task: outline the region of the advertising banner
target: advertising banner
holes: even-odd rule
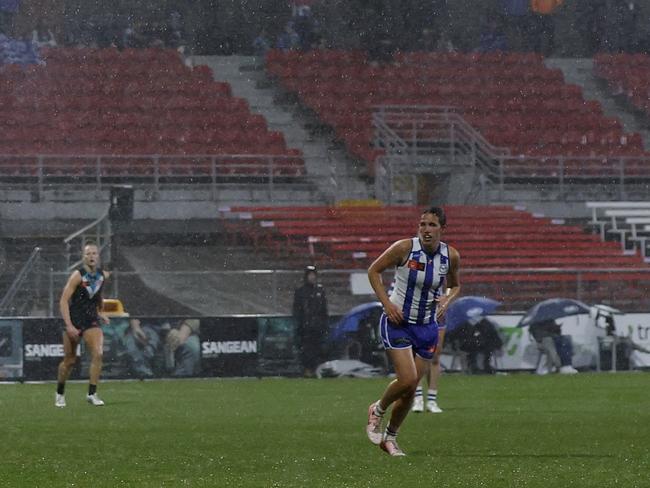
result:
[[[202,376],[253,376],[257,375],[258,359],[258,317],[214,317],[201,319],[200,338]]]
[[[516,327],[523,315],[517,314],[496,314],[488,316],[497,326],[504,343],[503,347],[496,353],[494,362],[496,369],[505,370],[535,369],[538,363],[540,352],[535,341],[529,331],[529,327]],[[561,327],[562,335],[570,335],[573,348],[572,365],[576,368],[588,369],[597,367],[599,357],[603,355],[602,344],[607,336],[605,328],[591,316],[585,314],[566,317],[556,320]],[[625,344],[625,348],[619,348],[629,355],[629,363],[625,369],[650,367],[650,353],[643,351],[650,351],[650,314],[617,314],[613,317],[617,339]],[[459,370],[461,361],[455,361],[452,367],[453,356],[443,355],[441,362],[445,368]]]
[[[109,325],[104,327],[104,356],[102,376],[106,378],[137,378],[142,379],[160,377],[188,377],[200,375],[200,353],[199,342],[200,318],[190,318],[112,317]],[[82,368],[82,375],[87,376],[88,358],[85,356]]]
[[[288,316],[183,317],[166,318],[133,317],[112,317],[110,325],[104,326],[103,378],[128,378],[261,376],[265,375],[294,376],[301,374],[293,318]],[[570,335],[573,348],[572,365],[577,368],[609,370],[615,362],[617,369],[650,368],[650,314],[615,314],[608,327],[588,315],[571,316],[558,320],[563,335]],[[14,318],[0,320],[0,380],[23,379],[28,381],[55,380],[58,366],[63,356],[61,319]],[[499,370],[534,370],[538,365],[540,351],[527,327],[517,327],[522,314],[497,314],[489,316],[498,329],[504,346],[493,354],[493,367]],[[78,360],[71,374],[72,379],[88,378],[90,358],[82,341],[76,352]],[[330,347],[322,361],[343,358],[360,348]],[[442,354],[441,361],[446,370],[460,370],[461,354]],[[349,340],[358,342],[357,336],[342,339],[344,347]],[[612,354],[612,338],[616,336],[616,355]]]
[[[13,379],[21,378],[23,374],[22,327],[22,321],[10,319],[8,320],[0,319],[0,380]]]
[[[64,355],[62,338],[63,328],[63,321],[59,319],[38,319],[24,318],[22,322],[23,352],[23,377],[28,380],[55,380],[57,376],[57,369]],[[70,379],[78,378],[80,373],[79,363],[71,372]],[[80,354],[79,348],[76,355]]]

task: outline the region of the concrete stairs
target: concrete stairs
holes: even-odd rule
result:
[[[337,146],[328,136],[311,133],[306,127],[309,122],[306,116],[295,103],[279,102],[278,90],[267,78],[262,66],[255,57],[245,56],[196,56],[192,58],[194,65],[202,64],[210,67],[216,80],[229,83],[234,96],[246,99],[252,111],[263,115],[266,119],[270,130],[283,132],[288,147],[300,149],[303,153],[308,175],[313,176],[325,200],[360,199],[370,198],[369,186],[360,178],[360,172],[342,147]]]
[[[624,101],[610,93],[604,83],[599,80],[593,73],[593,58],[552,58],[544,60],[548,68],[561,68],[567,83],[582,86],[584,98],[588,100],[596,100],[602,105],[604,114],[610,117],[616,117],[620,119],[626,132],[630,133],[637,132],[641,134],[646,150],[650,149],[650,132],[647,127],[647,121],[642,117],[637,116]]]

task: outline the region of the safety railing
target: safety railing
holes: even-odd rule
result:
[[[82,259],[73,262],[73,256],[79,256],[85,244],[89,242],[93,242],[97,245],[102,261],[107,263],[111,261],[111,225],[108,209],[101,216],[92,222],[71,234],[63,240],[66,265],[66,270],[71,270],[82,264]]]
[[[650,158],[646,155],[626,156],[625,146],[621,146],[620,155],[605,154],[583,155],[512,155],[509,149],[492,145],[461,116],[454,107],[440,106],[390,106],[377,106],[373,115],[373,123],[375,127],[375,145],[385,150],[386,155],[379,158],[380,176],[414,174],[423,169],[418,166],[428,166],[427,171],[435,170],[435,164],[475,166],[485,177],[485,181],[498,191],[498,198],[503,200],[506,189],[513,187],[520,190],[526,187],[546,190],[548,199],[571,199],[573,195],[579,199],[612,199],[645,198],[647,185],[650,181]],[[444,156],[444,161],[432,161],[431,156]],[[382,189],[385,194],[390,185],[384,181]]]
[[[39,274],[38,269],[40,262],[41,248],[35,247],[7,290],[0,303],[0,316],[20,315],[29,312],[30,300],[38,299],[40,288],[42,282],[41,277],[35,275]],[[29,290],[25,290],[29,278],[33,286]]]
[[[129,296],[135,304],[139,299],[131,293],[133,281],[200,313],[217,314],[291,313],[294,289],[302,284],[303,270],[269,270],[197,271],[146,271],[138,272],[113,270],[104,296],[111,297]],[[480,268],[463,270],[463,294],[487,296],[503,302],[501,311],[521,311],[546,298],[559,297],[576,298],[590,304],[605,303],[627,312],[650,310],[650,296],[645,292],[650,286],[650,268],[637,268],[527,268],[493,269]],[[353,282],[358,283],[367,273],[365,269],[343,270],[321,269],[318,276],[326,291],[330,314],[343,314],[356,305],[375,299],[369,287],[360,289]],[[53,273],[50,282],[51,314],[67,278],[67,273]],[[387,272],[384,281],[389,283],[393,276]]]
[[[217,200],[221,190],[234,187],[240,188],[253,187],[265,189],[270,197],[278,188],[311,189],[316,193],[324,180],[323,173],[331,180],[323,192],[345,189],[344,176],[327,170],[331,165],[327,155],[322,157],[322,168],[326,169],[317,175],[307,174],[302,156],[296,155],[203,155],[199,154],[177,155],[14,155],[0,154],[0,186],[11,189],[28,189],[40,197],[48,189],[81,187],[89,191],[102,191],[117,183],[128,183],[139,189],[145,189],[154,199],[162,189],[184,188],[191,184],[193,188],[205,188],[208,192],[207,198]],[[320,195],[324,201],[328,195]]]

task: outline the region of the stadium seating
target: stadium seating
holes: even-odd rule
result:
[[[545,68],[540,55],[525,53],[494,53],[476,54],[429,52],[396,53],[393,64],[375,65],[367,61],[363,53],[354,51],[281,52],[276,50],[267,55],[267,71],[287,90],[297,94],[303,104],[313,110],[324,123],[330,125],[352,155],[371,163],[382,152],[372,147],[371,111],[374,105],[384,104],[452,106],[493,145],[506,148],[513,154],[527,157],[568,156],[641,156],[644,152],[640,134],[625,134],[619,120],[604,116],[599,102],[583,100],[581,87],[565,83],[560,70]],[[514,159],[508,163],[515,172],[520,162]],[[522,175],[530,171],[520,166]]]
[[[602,53],[594,56],[594,73],[606,82],[614,95],[622,95],[626,97],[630,104],[643,113],[650,116],[650,100],[648,96],[650,89],[650,55],[638,53],[634,54],[628,53],[607,54]]]
[[[298,176],[305,173],[300,151],[287,148],[283,134],[268,130],[264,117],[251,112],[246,101],[232,96],[229,83],[214,82],[210,69],[205,66],[187,68],[176,51],[157,49],[50,49],[43,52],[45,64],[26,67],[7,65],[0,70],[0,155],[59,155],[114,156],[150,155],[175,156],[266,155],[279,162],[273,171],[284,176]],[[167,158],[168,163],[159,168],[161,176],[178,174],[194,175],[194,166],[180,163],[181,170],[171,169],[178,160]],[[123,161],[114,168],[109,161],[104,169],[104,173],[129,176],[134,161]],[[97,165],[92,158],[61,170],[83,176],[85,164]],[[219,172],[238,175],[241,164],[227,165],[221,159]],[[243,174],[266,174],[266,164],[248,165]],[[151,174],[156,161],[152,160],[140,173]],[[205,175],[205,168],[198,166],[196,176]]]
[[[532,303],[542,294],[568,294],[574,296],[576,288],[576,270],[581,270],[581,278],[586,284],[584,293],[594,293],[607,283],[632,282],[648,280],[647,266],[639,255],[622,255],[619,243],[601,241],[598,235],[585,233],[581,227],[541,217],[505,206],[478,207],[474,206],[446,206],[449,221],[444,240],[459,249],[462,257],[463,282],[468,288],[468,295],[474,292],[502,299],[508,293],[508,303]],[[415,235],[417,219],[422,208],[397,206],[393,207],[233,207],[221,209],[221,221],[229,234],[266,251],[271,250],[278,256],[287,256],[289,267],[295,256],[307,256],[321,267],[329,269],[364,269],[393,241]]]

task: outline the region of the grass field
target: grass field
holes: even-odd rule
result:
[[[409,456],[392,459],[368,442],[364,433],[367,405],[379,396],[388,379],[338,379],[326,380],[279,379],[201,380],[104,383],[99,389],[108,406],[98,408],[85,404],[85,384],[69,384],[66,393],[68,405],[64,410],[53,407],[54,385],[0,385],[0,486],[5,487],[177,487],[391,487],[395,486],[438,487],[650,487],[650,377],[645,373],[602,374],[539,377],[527,374],[503,376],[474,376],[452,375],[444,376],[439,397],[444,414],[410,414],[401,430],[400,443]]]

